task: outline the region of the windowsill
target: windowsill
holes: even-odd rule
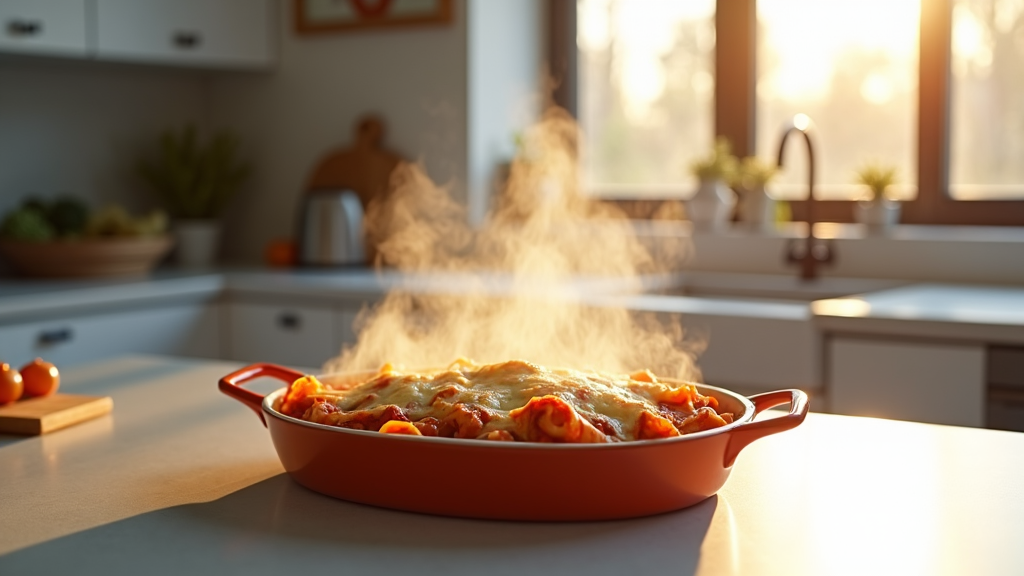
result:
[[[917,281],[993,284],[1024,284],[1024,227],[908,225],[900,225],[884,231],[873,231],[860,224],[819,223],[815,227],[815,234],[832,244],[834,261],[818,269],[822,277],[887,279]],[[761,230],[751,226],[735,225],[723,230],[693,230],[688,222],[637,222],[638,235],[653,245],[664,239],[689,237],[693,248],[682,268],[696,271],[796,275],[797,267],[786,263],[785,255],[791,242],[806,236],[807,225],[801,222],[784,224],[770,230]]]

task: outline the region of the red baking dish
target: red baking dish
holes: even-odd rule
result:
[[[271,407],[284,388],[264,396],[240,387],[244,383],[266,376],[290,383],[304,374],[280,366],[259,362],[236,371],[219,380],[219,390],[252,408],[267,426],[283,466],[296,482],[314,491],[353,502],[430,514],[491,519],[543,521],[578,521],[617,519],[655,514],[688,507],[716,493],[726,481],[739,451],[761,437],[797,427],[804,419],[809,408],[806,394],[798,390],[784,390],[745,397],[721,388],[698,384],[699,393],[717,398],[721,412],[733,412],[736,421],[724,427],[673,438],[605,444],[550,444],[407,436],[325,426],[286,416]],[[755,422],[756,414],[785,402],[792,406],[788,415]],[[317,377],[326,384],[365,379],[370,372]]]

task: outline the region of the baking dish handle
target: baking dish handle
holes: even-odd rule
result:
[[[266,421],[262,411],[264,396],[241,387],[241,385],[253,380],[263,377],[275,378],[289,384],[304,376],[303,373],[278,365],[266,363],[257,363],[242,368],[221,378],[218,385],[221,392],[243,403],[255,412],[266,427]]]
[[[791,407],[789,414],[785,416],[758,421],[752,421],[741,425],[732,431],[725,453],[724,467],[731,467],[740,451],[748,445],[759,438],[794,428],[803,422],[808,411],[808,397],[803,391],[792,389],[760,394],[748,397],[755,406],[754,417],[772,407],[788,403]]]

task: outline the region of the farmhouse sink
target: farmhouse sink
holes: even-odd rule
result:
[[[796,274],[786,275],[691,271],[682,273],[674,277],[671,285],[658,287],[651,293],[667,295],[721,298],[760,299],[775,299],[810,302],[816,300],[872,292],[906,285],[910,282],[900,280],[826,277],[808,281],[801,280]]]

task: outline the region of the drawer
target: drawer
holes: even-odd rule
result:
[[[1018,347],[1003,347],[993,346],[988,349],[988,369],[987,378],[989,385],[1017,387],[1024,389],[1024,348]]]
[[[245,303],[228,303],[227,308],[228,333],[226,337],[229,359],[247,362],[269,362],[314,369],[318,368],[340,352],[340,340],[337,335],[337,325],[334,312],[331,308],[268,305]]]
[[[98,58],[173,63],[191,65],[259,67],[269,65],[272,60],[271,10],[274,3],[268,0],[97,0],[96,19],[96,53]]]
[[[126,354],[139,353],[217,358],[221,355],[220,338],[220,318],[217,304],[166,307],[157,309],[121,312],[59,320],[11,325],[0,327],[0,361],[19,366],[36,357],[42,357],[61,367],[90,362]]]
[[[0,0],[0,51],[41,54],[86,56],[88,52],[87,19],[86,0]]]

